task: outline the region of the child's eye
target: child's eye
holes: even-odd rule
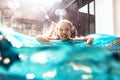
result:
[[[68,27],[66,30],[65,28],[65,31],[69,31]]]
[[[63,31],[61,28],[59,31]]]

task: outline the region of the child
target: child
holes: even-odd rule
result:
[[[73,25],[70,21],[66,20],[61,20],[61,21],[57,23],[54,29],[53,28],[50,34],[52,33],[52,35],[54,31],[55,33],[55,35],[53,36],[49,35],[51,36],[43,36],[39,35],[36,37],[38,41],[48,43],[51,41],[49,40],[75,40],[86,41],[87,45],[91,45],[93,40],[93,38],[91,37],[73,37],[75,38],[71,37],[71,36],[75,29]]]

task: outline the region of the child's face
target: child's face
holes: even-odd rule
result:
[[[66,23],[61,23],[58,27],[57,31],[57,35],[58,35],[60,39],[65,40],[69,39],[71,32],[70,24]]]

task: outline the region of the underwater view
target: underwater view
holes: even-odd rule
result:
[[[118,42],[119,38],[115,36],[104,34],[91,34],[88,36],[92,36],[94,38],[92,46],[86,46],[86,42],[75,41],[57,40],[53,40],[51,44],[43,44],[39,42],[33,37],[21,34],[13,31],[9,31],[2,29],[1,28],[0,33],[0,34],[4,36],[6,38],[0,39],[0,80],[120,80],[120,53],[120,45],[111,43],[112,42],[116,40]]]

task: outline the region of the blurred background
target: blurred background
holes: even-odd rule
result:
[[[95,8],[94,0],[43,0],[45,1],[41,0],[0,0],[0,24],[5,26],[10,27],[17,31],[18,32],[29,35],[34,36],[35,36],[38,34],[46,34],[51,24],[51,21],[57,22],[62,19],[67,19],[71,21],[73,23],[77,30],[78,35],[85,35],[89,33],[95,33],[95,14],[94,16]]]
[[[78,36],[96,33],[108,34],[113,35],[120,36],[120,15],[119,17],[120,9],[120,5],[119,7],[120,0],[0,0],[0,25],[4,27],[9,27],[13,29],[18,32],[29,35],[34,36],[35,36],[38,34],[42,34],[46,35],[50,26],[52,21],[56,23],[60,20],[63,19],[67,19],[71,21],[74,25],[76,27],[77,33]]]

